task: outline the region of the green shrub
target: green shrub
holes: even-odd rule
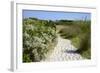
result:
[[[76,37],[71,39],[72,43],[76,48],[80,48],[81,40],[79,37]]]
[[[77,51],[84,57],[90,59],[91,57],[91,38],[89,33],[87,33],[83,35],[82,34],[81,39],[80,46]],[[83,36],[83,37],[82,38],[82,36]]]
[[[29,19],[23,20],[23,62],[38,62],[45,58],[49,51],[53,49],[55,47],[56,43],[56,34],[55,25],[53,25],[54,24],[48,21],[41,20],[30,18],[32,19]],[[51,25],[49,25],[50,23]]]

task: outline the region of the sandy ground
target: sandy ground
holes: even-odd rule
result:
[[[83,59],[81,55],[75,52],[76,49],[77,51],[77,48],[76,48],[72,45],[70,40],[61,38],[62,37],[58,36],[58,42],[57,46],[56,46],[51,54],[44,60],[42,61],[65,61],[78,60],[82,60]]]

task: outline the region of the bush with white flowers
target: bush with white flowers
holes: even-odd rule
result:
[[[45,58],[50,50],[54,49],[55,46],[57,42],[56,39],[56,27],[55,25],[51,23],[51,21],[42,20],[34,19],[26,18],[28,19],[23,19],[23,62],[38,62],[44,59],[45,59]]]

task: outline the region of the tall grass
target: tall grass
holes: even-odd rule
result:
[[[72,21],[70,26],[68,23],[68,25],[65,23],[66,24],[62,23],[64,24],[64,28],[62,28],[59,32],[59,33],[62,37],[66,39],[70,39],[71,40],[73,45],[77,48],[78,48],[76,52],[81,54],[84,58],[90,59],[91,57],[91,22],[89,21],[85,21],[79,20],[81,21],[73,21],[73,24]],[[60,23],[58,26],[61,25]]]

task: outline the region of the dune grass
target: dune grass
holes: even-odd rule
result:
[[[60,29],[59,33],[62,37],[66,39],[70,39],[71,40],[73,45],[77,48],[78,48],[77,51],[77,53],[80,53],[83,57],[87,59],[91,59],[91,25],[90,21],[73,21],[73,24],[71,21],[71,25],[67,24],[69,25],[63,23],[64,25],[65,26],[61,29]],[[59,23],[58,27],[60,25],[61,26]]]

